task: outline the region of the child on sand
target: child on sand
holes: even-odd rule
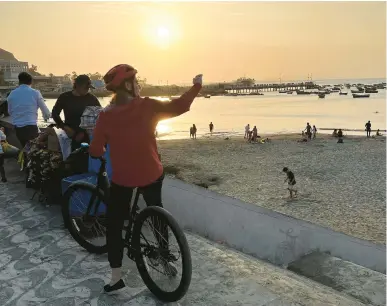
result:
[[[283,172],[285,172],[287,176],[284,182],[288,182],[288,189],[290,194],[290,198],[293,198],[293,194],[294,192],[294,197],[298,196],[297,195],[297,190],[295,187],[296,182],[295,177],[292,171],[291,171],[286,167],[284,167],[283,170]]]

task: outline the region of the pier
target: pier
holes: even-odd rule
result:
[[[224,85],[224,90],[225,90],[231,93],[237,93],[248,94],[252,92],[261,91],[279,91],[281,90],[286,91],[290,91],[310,89],[315,89],[320,87],[313,82],[309,81],[310,82],[290,83],[266,84],[253,84],[249,85],[243,84],[228,84]]]

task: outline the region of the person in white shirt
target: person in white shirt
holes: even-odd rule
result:
[[[1,180],[3,183],[7,182],[4,166],[4,159],[8,157],[15,157],[19,154],[19,149],[11,145],[7,142],[4,127],[0,127],[0,172]]]
[[[245,139],[249,139],[250,127],[250,126],[248,123],[245,127],[245,133],[244,137]]]
[[[8,105],[8,111],[12,119],[12,123],[15,127],[16,135],[23,149],[27,142],[34,139],[38,136],[39,130],[37,125],[38,113],[39,107],[42,112],[44,120],[48,120],[51,116],[51,114],[45,103],[41,93],[37,90],[31,88],[32,82],[32,76],[26,72],[23,72],[18,75],[19,81],[19,86],[11,92],[7,99]]]

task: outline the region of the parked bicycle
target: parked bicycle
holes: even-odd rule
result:
[[[188,290],[191,281],[192,269],[190,250],[184,233],[170,213],[161,207],[149,206],[141,210],[138,205],[139,196],[142,192],[141,188],[136,189],[133,204],[128,203],[128,213],[123,232],[123,242],[129,258],[135,262],[140,275],[145,284],[156,297],[165,302],[173,302],[182,298]],[[106,210],[109,200],[109,191],[110,183],[107,175],[105,158],[99,158],[101,163],[97,178],[96,185],[92,183],[83,181],[77,181],[71,184],[65,193],[65,205],[61,208],[65,224],[73,238],[84,248],[91,253],[102,254],[107,252],[106,235]],[[158,285],[152,276],[154,271],[164,278]],[[89,145],[83,143],[79,150],[84,154],[88,154]],[[176,245],[172,243],[175,239]],[[154,236],[156,239],[149,238]]]

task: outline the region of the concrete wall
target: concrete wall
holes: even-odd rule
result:
[[[221,241],[236,249],[259,258],[267,260],[275,264],[285,266],[289,263],[315,250],[319,250],[323,252],[329,252],[333,255],[379,272],[386,273],[386,253],[385,246],[371,243],[304,221],[287,216],[250,204],[218,194],[202,188],[184,183],[178,180],[166,179],[163,188],[163,203],[165,208],[172,213],[182,227],[215,241]]]

